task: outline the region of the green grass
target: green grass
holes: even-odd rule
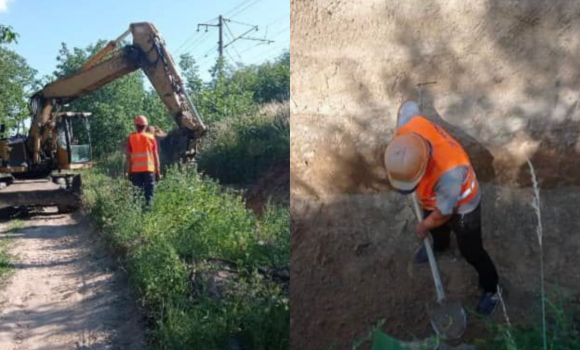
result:
[[[11,272],[13,268],[12,264],[13,258],[9,253],[10,244],[14,241],[8,236],[0,240],[0,282]],[[23,228],[24,224],[21,220],[12,220],[7,229],[2,232],[8,234],[17,232]]]
[[[530,324],[516,325],[510,326],[506,324],[490,324],[489,328],[492,332],[493,336],[489,339],[481,339],[476,341],[477,349],[486,350],[544,350],[544,324],[539,316],[539,322]],[[574,317],[575,309],[562,300],[557,303],[552,303],[550,300],[546,299],[547,308],[546,313],[546,348],[552,350],[557,350],[580,349],[580,334],[578,330],[578,324],[575,324]]]
[[[513,325],[506,323],[497,323],[487,319],[486,325],[491,334],[488,338],[475,340],[467,343],[473,345],[479,350],[544,350],[544,324],[540,305],[538,311],[537,323]],[[550,350],[571,350],[580,349],[580,334],[575,316],[578,312],[557,290],[550,299],[546,298],[546,347]],[[401,350],[406,349],[399,341],[383,333],[380,329],[384,323],[383,319],[370,329],[368,333],[353,341],[351,349],[367,348],[371,344],[371,350]],[[425,343],[421,349],[430,350],[437,348],[438,343],[445,340],[434,338],[430,341]],[[549,300],[558,300],[553,303]]]
[[[20,220],[16,219],[11,221],[10,220],[10,224],[7,230],[3,231],[6,233],[14,233],[20,230],[24,227],[24,222]]]
[[[200,171],[218,179],[223,183],[234,184],[249,183],[257,179],[263,172],[277,161],[289,159],[290,145],[289,103],[280,104],[274,104],[263,107],[260,112],[254,115],[235,118],[227,118],[212,125],[209,136],[204,140],[198,161]]]
[[[259,268],[289,266],[289,212],[288,208],[272,207],[260,218],[246,208],[242,199],[238,193],[226,190],[214,181],[202,178],[194,168],[175,168],[169,170],[157,187],[152,208],[144,212],[141,203],[133,199],[131,186],[124,179],[107,176],[106,171],[95,169],[83,177],[85,208],[111,246],[123,259],[132,285],[138,293],[151,321],[154,346],[159,349],[223,349],[235,338],[251,349],[288,349],[289,310],[288,295],[276,284],[270,282],[257,272]],[[230,290],[219,300],[193,295],[190,284],[192,267],[209,259],[221,259],[233,262],[238,266],[240,280],[235,289]]]
[[[545,287],[544,260],[543,247],[543,230],[541,216],[541,205],[540,190],[533,165],[528,159],[528,164],[532,181],[533,199],[531,206],[537,219],[536,234],[540,251],[538,257],[540,261],[540,277],[539,322],[531,324],[511,326],[508,315],[504,310],[506,324],[494,324],[490,326],[494,335],[492,339],[481,340],[478,349],[491,350],[557,350],[580,349],[580,325],[575,317],[578,310],[571,305],[568,305],[568,301],[560,295],[559,290],[550,298],[547,294]]]
[[[9,248],[10,240],[5,240],[0,242],[0,280],[4,278],[12,269],[12,265],[11,261],[12,261],[10,254],[8,252]]]

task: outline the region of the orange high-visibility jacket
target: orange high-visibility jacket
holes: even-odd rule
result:
[[[155,172],[155,162],[154,153],[156,150],[156,141],[153,135],[143,132],[141,133],[135,132],[129,135],[128,140],[130,152],[130,173],[141,172]]]
[[[434,210],[436,206],[436,200],[435,187],[438,181],[443,174],[448,171],[459,166],[466,166],[468,169],[467,176],[461,188],[461,195],[456,206],[457,207],[468,202],[476,196],[479,190],[479,185],[467,154],[460,144],[447,133],[443,128],[436,124],[421,116],[414,116],[396,132],[400,135],[411,132],[418,134],[428,141],[429,141],[432,147],[432,154],[424,176],[419,183],[416,191],[419,199],[423,207],[428,210]]]

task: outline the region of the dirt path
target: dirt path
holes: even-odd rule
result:
[[[124,349],[142,349],[144,344],[140,317],[134,306],[123,277],[114,271],[116,264],[91,236],[89,227],[79,219],[79,215],[54,215],[37,217],[24,221],[24,228],[11,231],[12,223],[0,223],[0,239],[14,239],[11,252],[17,260],[13,273],[0,288],[0,350],[15,350]]]

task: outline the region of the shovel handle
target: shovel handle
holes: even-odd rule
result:
[[[424,238],[424,243],[427,254],[435,286],[437,295],[437,302],[441,302],[445,297],[445,295],[438,267],[434,255],[428,236]],[[423,219],[423,213],[419,205],[417,198],[416,191],[412,195],[413,205],[417,219],[420,223]]]

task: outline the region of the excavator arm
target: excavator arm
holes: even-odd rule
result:
[[[109,83],[138,69],[142,69],[166,106],[169,112],[179,127],[179,132],[187,137],[187,144],[181,158],[192,158],[195,154],[197,142],[207,129],[203,123],[196,108],[186,92],[183,81],[177,70],[174,62],[166,47],[163,38],[152,23],[131,23],[129,30],[112,42],[86,62],[80,70],[68,76],[59,79],[47,85],[31,97],[30,105],[33,117],[28,137],[27,146],[32,152],[32,163],[37,164],[40,160],[40,149],[55,127],[52,112],[59,107],[84,96],[100,88]],[[117,47],[130,32],[133,38],[133,43],[115,51]]]

